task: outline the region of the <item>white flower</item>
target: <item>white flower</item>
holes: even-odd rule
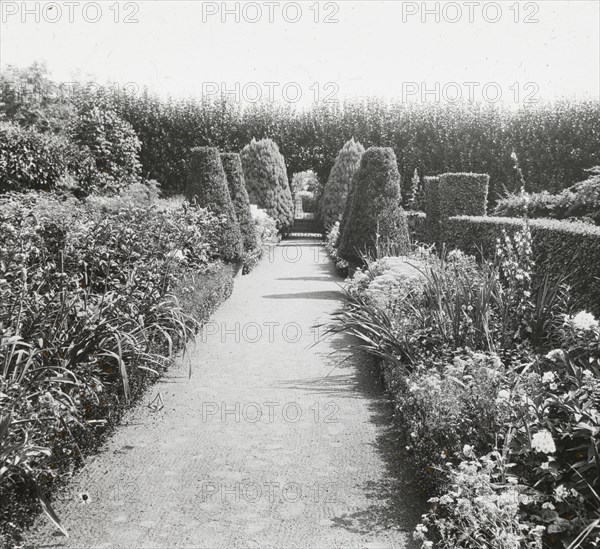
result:
[[[475,456],[473,449],[473,448],[471,445],[465,444],[463,448],[463,454],[467,457],[471,458]]]
[[[555,506],[551,503],[550,502],[546,502],[542,505],[542,509],[553,510],[555,510]]]
[[[542,382],[546,384],[547,383],[552,383],[555,379],[555,373],[550,371],[549,372],[545,372],[542,377]]]
[[[562,500],[569,495],[569,492],[564,486],[560,485],[554,490],[556,498],[559,500]]]
[[[582,311],[570,319],[570,322],[573,327],[580,330],[596,330],[599,328],[599,324],[594,315],[585,311]]]
[[[496,401],[499,403],[502,402],[508,402],[510,399],[510,393],[507,389],[503,389],[498,392],[497,399]]]
[[[556,452],[556,447],[554,441],[550,432],[546,430],[542,430],[533,435],[531,445],[532,449],[537,451],[541,453],[550,454]]]
[[[558,359],[563,359],[564,357],[564,352],[560,349],[555,349],[546,354],[546,358],[550,360],[554,361]]]

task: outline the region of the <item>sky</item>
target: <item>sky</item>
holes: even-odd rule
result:
[[[380,96],[408,101],[455,101],[460,99],[519,104],[563,97],[600,98],[600,2],[596,0],[429,2],[388,1],[214,2],[169,0],[76,2],[29,2],[0,0],[0,65],[25,66],[35,61],[45,61],[56,83],[90,79],[135,91],[146,86],[163,97],[215,96],[221,92],[248,104],[262,99],[306,105],[316,100],[334,101],[350,97]]]

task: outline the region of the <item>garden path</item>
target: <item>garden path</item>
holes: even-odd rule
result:
[[[369,361],[350,357],[345,336],[339,335],[312,347],[319,331],[311,327],[330,320],[331,313],[340,305],[339,281],[321,243],[308,240],[289,240],[276,247],[252,274],[237,279],[233,295],[213,316],[190,354],[193,376],[188,380],[188,358],[172,369],[126,417],[99,455],[89,460],[54,506],[71,535],[67,540],[56,533],[45,517],[40,517],[26,539],[28,547],[134,548],[173,547],[324,547],[398,548],[414,547],[411,533],[422,512],[410,472],[399,462],[399,444],[391,424],[392,411]],[[159,392],[165,408],[154,412],[149,405]],[[89,494],[89,504],[80,503],[80,493]]]

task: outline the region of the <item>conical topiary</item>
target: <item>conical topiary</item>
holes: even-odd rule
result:
[[[199,147],[191,150],[186,191],[186,195],[189,201],[209,210],[224,219],[219,240],[220,253],[225,261],[236,261],[240,259],[243,251],[242,238],[240,227],[230,195],[225,172],[221,160],[218,149],[210,147]]]
[[[253,218],[251,214],[250,205],[243,172],[240,155],[236,153],[221,153],[221,160],[226,176],[231,199],[239,222],[243,241],[244,251],[250,252],[256,249],[257,245],[257,241]]]
[[[241,159],[250,202],[265,210],[273,218],[277,221],[280,232],[285,233],[290,231],[293,223],[294,209],[293,202],[288,180],[285,161],[275,142],[267,138],[258,141],[254,139],[241,152]]]
[[[327,230],[336,222],[341,220],[348,198],[351,189],[352,179],[360,164],[361,158],[365,151],[363,146],[353,138],[347,141],[339,152],[336,158],[323,192],[320,204],[320,213],[323,225]]]
[[[380,246],[390,253],[401,254],[409,251],[409,235],[406,214],[401,206],[401,180],[394,151],[390,148],[372,147],[367,150],[362,157],[359,168],[355,175],[349,212],[340,240],[339,255],[350,262],[361,263],[361,253],[372,254]]]

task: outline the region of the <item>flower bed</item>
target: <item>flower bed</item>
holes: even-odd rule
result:
[[[48,194],[3,195],[0,199],[0,384],[0,489],[2,536],[15,538],[31,510],[41,506],[60,529],[59,517],[54,516],[47,498],[54,487],[70,477],[86,453],[93,451],[124,411],[165,368],[217,306],[230,295],[233,286],[232,267],[222,262],[217,244],[225,222],[220,217],[177,200],[159,201],[146,186],[133,186],[124,194],[115,198],[93,197],[84,202]]]
[[[528,226],[501,238],[493,262],[480,263],[457,250],[440,259],[423,249],[409,258],[382,258],[356,273],[346,288],[347,302],[332,330],[344,330],[359,337],[362,349],[381,359],[383,375],[396,404],[397,416],[407,446],[419,468],[421,484],[431,496],[431,507],[414,534],[424,548],[487,547],[491,548],[594,547],[600,538],[600,326],[591,313],[569,310],[569,289],[546,278],[536,283],[532,275],[535,265]]]

